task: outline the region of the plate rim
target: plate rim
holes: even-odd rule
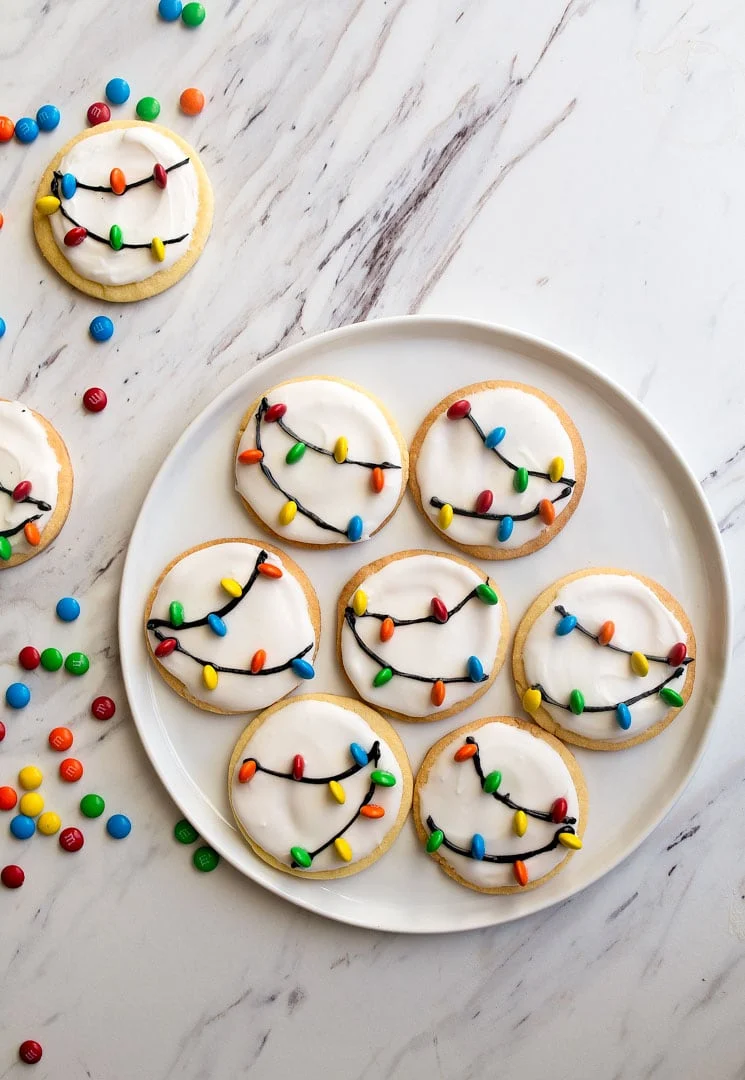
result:
[[[466,920],[463,925],[381,925],[350,912],[338,913],[322,910],[312,898],[287,895],[282,888],[281,874],[276,881],[255,878],[228,854],[220,839],[200,831],[200,836],[242,875],[264,889],[299,908],[342,924],[367,930],[420,935],[454,933],[509,924],[573,898],[617,868],[636,851],[669,814],[697,772],[710,743],[722,694],[728,679],[732,658],[733,628],[733,601],[731,577],[725,551],[714,513],[693,470],[668,433],[644,405],[616,381],[588,361],[542,337],[502,324],[466,317],[448,315],[412,314],[356,322],[306,337],[258,361],[215,395],[192,419],[165,456],[149,486],[131,530],[120,581],[117,626],[120,666],[128,705],[140,742],[159,780],[183,815],[189,816],[175,792],[173,783],[163,775],[147,730],[133,705],[135,663],[128,656],[125,598],[130,590],[130,578],[135,578],[133,544],[164,472],[194,429],[219,411],[222,405],[254,377],[258,366],[270,373],[275,368],[325,344],[378,332],[407,332],[408,328],[418,327],[488,335],[511,341],[560,358],[566,367],[579,369],[585,378],[619,396],[629,410],[650,427],[686,475],[710,533],[716,558],[718,574],[723,586],[723,666],[721,675],[706,705],[708,719],[695,756],[665,805],[612,861],[567,895],[540,904],[540,890],[536,890],[537,905],[528,911],[515,912],[500,920],[478,916]]]

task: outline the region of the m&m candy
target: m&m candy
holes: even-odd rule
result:
[[[59,770],[59,774],[62,780],[71,783],[77,782],[82,778],[84,770],[82,764],[78,759],[72,758],[66,758],[60,763]]]
[[[6,329],[6,324],[3,318],[0,316],[0,339],[4,336]]]
[[[0,143],[4,143],[10,141],[14,135],[15,126],[12,120],[6,116],[0,116]]]
[[[81,831],[74,827],[67,827],[60,832],[59,839],[59,844],[66,852],[78,852],[84,845],[84,837]]]
[[[42,1045],[37,1040],[26,1040],[19,1046],[19,1057],[21,1061],[27,1064],[35,1064],[39,1062],[43,1055]]]
[[[94,718],[100,721],[110,720],[116,712],[116,706],[114,700],[107,696],[100,696],[95,698],[91,704],[91,713]]]
[[[21,787],[26,791],[30,791],[38,789],[41,785],[44,776],[38,767],[32,765],[28,765],[20,769],[18,776],[18,780]]]
[[[80,614],[80,604],[78,600],[72,597],[63,597],[57,602],[56,609],[56,613],[59,619],[65,622],[71,622],[76,620]]]
[[[40,653],[34,646],[26,646],[20,650],[18,657],[19,662],[22,667],[27,670],[34,670],[40,665]]]
[[[24,144],[29,144],[35,140],[39,133],[39,126],[35,120],[27,117],[18,120],[15,126],[15,135],[18,141]]]
[[[6,729],[4,723],[0,722],[0,741],[1,743],[4,739],[6,734]]]
[[[106,829],[109,835],[115,839],[122,839],[127,837],[131,831],[132,826],[130,819],[123,814],[119,813],[111,816],[106,823]]]
[[[57,671],[63,666],[63,658],[61,653],[58,649],[49,647],[43,650],[40,657],[41,667],[48,671]]]
[[[93,387],[88,389],[84,392],[83,399],[83,405],[87,411],[95,413],[102,411],[107,406],[107,395],[103,389],[97,387]]]
[[[183,844],[190,844],[195,842],[199,837],[199,835],[192,825],[185,819],[181,819],[174,827],[174,835],[177,841]]]
[[[13,864],[9,864],[4,867],[0,873],[0,879],[6,888],[13,889],[19,888],[23,883],[25,879],[25,874],[23,870],[20,866]]]
[[[109,121],[111,117],[111,112],[109,106],[104,102],[95,102],[88,108],[87,113],[88,123],[92,126],[96,126],[102,123]]]
[[[182,112],[187,115],[192,116],[198,115],[204,109],[205,100],[203,92],[197,88],[192,87],[186,89],[181,93],[179,101]]]
[[[37,818],[44,808],[44,799],[37,791],[27,792],[21,797],[19,804],[19,809],[20,813],[32,818]]]
[[[17,802],[17,795],[14,789],[9,786],[5,785],[0,787],[0,810],[4,811],[8,811],[14,808]]]
[[[113,78],[106,84],[105,91],[106,98],[113,104],[120,105],[126,102],[130,95],[130,88],[128,83],[122,78]]]
[[[14,709],[21,709],[29,704],[31,697],[30,688],[24,683],[17,682],[9,685],[6,690],[5,696],[7,704]]]
[[[208,846],[203,846],[196,850],[192,858],[193,864],[196,869],[202,872],[210,872],[216,868],[220,860],[218,853]]]
[[[151,122],[156,120],[160,113],[161,107],[159,101],[155,98],[151,96],[147,96],[137,101],[136,110],[137,115],[141,120]]]
[[[57,813],[50,811],[46,811],[38,817],[37,825],[38,831],[44,835],[53,835],[57,833],[61,826],[61,818]]]
[[[114,325],[111,319],[106,316],[101,315],[94,318],[91,322],[89,328],[89,332],[92,339],[98,342],[104,342],[108,340],[113,336],[114,330]]]
[[[89,670],[90,662],[87,655],[78,651],[69,654],[65,660],[65,669],[71,674],[78,676],[83,675]]]
[[[73,745],[73,734],[67,727],[56,727],[49,732],[48,740],[50,747],[54,750],[60,752],[68,750]]]
[[[60,111],[56,106],[49,104],[43,106],[37,111],[36,118],[37,125],[41,131],[49,132],[57,128],[60,122]]]
[[[89,818],[97,818],[104,812],[105,806],[105,800],[98,794],[91,793],[84,796],[80,802],[80,810],[83,815]]]
[[[34,820],[30,816],[18,814],[10,821],[10,832],[16,839],[23,840],[30,838],[33,834],[36,828]]]
[[[169,22],[178,20],[182,13],[182,0],[160,0],[158,7],[159,14],[162,19]]]
[[[201,3],[195,2],[190,2],[185,5],[181,14],[182,20],[189,28],[194,28],[201,25],[207,15],[204,7]]]

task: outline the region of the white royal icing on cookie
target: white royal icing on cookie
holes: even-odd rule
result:
[[[341,830],[354,815],[370,786],[370,773],[376,768],[392,773],[396,779],[395,787],[376,786],[371,802],[384,808],[384,816],[376,819],[359,817],[343,835],[352,849],[351,866],[373,853],[396,823],[403,794],[403,774],[393,751],[358,713],[332,702],[312,700],[291,701],[262,724],[246,744],[231,781],[234,813],[247,832],[262,849],[289,867],[291,862],[290,849],[296,845],[312,852]],[[336,801],[327,784],[306,784],[257,772],[251,781],[242,785],[238,780],[240,763],[247,758],[255,758],[263,767],[290,773],[296,753],[304,757],[306,777],[323,777],[341,773],[354,765],[349,744],[356,743],[368,752],[377,740],[382,752],[377,765],[371,762],[354,775],[341,781],[346,797],[343,805]],[[343,862],[332,845],[314,858],[309,872],[341,869],[351,863]]]
[[[12,491],[20,481],[32,481],[31,496],[49,504],[52,510],[44,512],[32,504],[14,501],[11,496],[0,492],[0,533],[16,528],[29,518],[41,514],[36,524],[42,533],[57,503],[60,464],[54,451],[48,442],[45,428],[27,407],[16,401],[0,401],[0,484]],[[28,544],[23,529],[8,539],[15,553],[26,553],[34,551],[34,547]]]
[[[513,516],[534,510],[541,498],[554,499],[563,489],[563,485],[530,476],[527,489],[519,494],[513,487],[514,473],[484,446],[478,434],[467,419],[451,420],[444,409],[431,425],[420,447],[416,465],[416,473],[425,512],[436,526],[440,509],[430,506],[432,496],[459,509],[473,510],[478,496],[483,490],[491,490],[494,497],[490,512]],[[486,435],[496,427],[504,427],[507,433],[497,449],[515,465],[546,473],[554,457],[564,458],[564,477],[575,479],[575,466],[572,442],[556,413],[536,395],[511,387],[497,387],[467,394],[473,415]],[[540,536],[546,527],[537,516],[525,521],[515,521],[511,537],[502,543],[497,540],[498,522],[454,515],[451,525],[443,534],[447,539],[466,545],[490,546],[498,550],[518,548]],[[555,503],[557,521],[575,495]]]
[[[165,245],[165,260],[157,261],[149,248],[115,251],[109,245],[87,238],[79,246],[65,247],[64,236],[74,226],[59,211],[50,216],[50,221],[54,238],[61,253],[80,276],[104,285],[123,285],[144,281],[160,271],[168,269],[188,251],[199,208],[199,185],[192,162],[168,173],[167,188],[161,189],[153,181],[120,195],[92,192],[78,187],[71,199],[61,198],[62,206],[78,224],[106,238],[113,223],[121,226],[124,243],[150,244],[155,236],[164,240],[188,234],[182,242]],[[61,161],[57,171],[71,174],[87,185],[108,186],[112,169],[120,168],[129,183],[151,176],[155,165],[159,163],[166,169],[189,156],[184,149],[162,132],[138,126],[99,132],[75,143]]]
[[[274,422],[262,421],[260,431],[264,462],[283,489],[325,521],[345,531],[352,516],[362,517],[363,527],[362,539],[367,539],[386,519],[396,507],[402,488],[402,455],[398,441],[386,418],[377,405],[366,393],[334,380],[310,379],[286,384],[267,394],[270,405],[282,402],[288,406],[283,421],[304,440],[332,452],[340,435],[348,439],[348,458],[373,463],[388,462],[400,468],[384,470],[384,488],[379,494],[371,489],[371,469],[348,464],[339,465],[332,458],[307,450],[299,462],[288,466],[284,458],[295,442]],[[279,534],[299,542],[322,545],[350,542],[345,535],[325,530],[299,512],[287,526],[280,525],[279,514],[288,499],[269,482],[258,464],[246,465],[236,462],[236,488],[260,518]],[[256,422],[252,416],[240,440],[238,454],[256,446]]]
[[[355,627],[363,641],[388,664],[402,671],[419,674],[434,679],[467,675],[467,660],[473,655],[479,659],[487,676],[495,665],[502,633],[504,604],[488,605],[474,597],[445,623],[427,623],[406,627],[396,627],[392,638],[385,643],[380,640],[381,621],[370,617],[356,618]],[[439,597],[449,611],[488,576],[447,556],[417,554],[387,562],[358,586],[367,596],[367,611],[408,619],[431,615],[431,598]],[[372,681],[381,667],[361,649],[346,621],[340,638],[343,667],[359,695],[376,707],[415,717],[427,716],[437,711],[431,700],[431,684],[396,676],[383,686],[375,688]],[[473,696],[480,684],[469,681],[447,684],[442,710]]]
[[[259,575],[246,598],[224,617],[228,633],[220,638],[207,625],[185,630],[159,627],[161,634],[174,637],[193,655],[225,667],[248,669],[255,651],[265,649],[267,668],[282,665],[313,642],[314,647],[304,656],[312,665],[316,642],[305,593],[301,585],[278,556],[270,552],[266,561],[283,569],[283,576],[278,580]],[[168,619],[170,602],[177,601],[184,606],[185,621],[199,619],[222,608],[231,599],[219,583],[224,578],[233,579],[243,586],[248,582],[262,548],[257,544],[236,542],[210,545],[192,552],[174,565],[159,586],[148,619]],[[303,681],[289,669],[269,675],[242,675],[220,672],[215,690],[205,688],[202,665],[175,650],[161,660],[167,670],[184,684],[190,695],[224,711],[249,711],[265,708],[293,690]],[[151,631],[148,636],[152,649],[159,643]]]
[[[484,792],[471,758],[457,763],[453,756],[462,743],[456,739],[436,758],[426,783],[419,788],[421,821],[427,831],[426,821],[429,815],[451,843],[469,851],[474,833],[484,837],[486,854],[514,856],[516,860],[524,853],[549,844],[560,826],[529,817],[527,832],[521,837],[516,835],[513,825],[515,812]],[[510,796],[513,801],[536,811],[549,813],[556,798],[566,798],[568,817],[579,818],[578,795],[569,770],[561,757],[542,739],[511,725],[495,722],[475,729],[470,733],[478,744],[484,775],[496,769],[503,775],[498,791]],[[463,878],[482,889],[516,885],[512,863],[498,864],[474,859],[452,852],[442,845],[437,852]],[[567,849],[560,845],[525,862],[531,882],[553,870],[566,857]],[[573,827],[581,832],[582,822]]]
[[[587,705],[615,704],[650,689],[666,679],[675,670],[664,664],[650,663],[648,673],[643,679],[632,673],[629,657],[601,646],[576,630],[561,638],[554,632],[561,616],[553,610],[560,604],[592,633],[597,633],[604,622],[611,620],[616,625],[612,644],[651,655],[666,656],[674,644],[687,639],[679,621],[648,586],[631,575],[587,574],[564,585],[546,610],[533,624],[524,643],[523,660],[527,684],[541,683],[553,699],[568,702],[572,689],[581,689]],[[618,725],[615,712],[575,714],[543,703],[544,707],[561,726],[589,739],[611,739],[621,742],[639,735],[662,719],[671,708],[655,693],[630,707],[632,723],[626,732]],[[685,673],[667,685],[679,691],[685,681]]]

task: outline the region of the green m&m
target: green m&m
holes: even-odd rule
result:
[[[0,559],[6,561],[10,559],[12,554],[12,548],[10,542],[6,537],[2,536],[0,539]]]
[[[174,826],[174,835],[177,841],[183,844],[189,844],[193,843],[198,839],[199,835],[192,825],[186,819],[182,819]]]
[[[58,649],[49,647],[43,650],[40,657],[41,666],[48,671],[57,671],[63,666],[63,658],[62,654]]]
[[[206,17],[206,12],[204,6],[198,2],[190,2],[185,5],[181,14],[182,19],[185,25],[191,28],[199,27]]]
[[[99,794],[89,793],[82,798],[80,802],[80,810],[83,815],[89,818],[97,818],[104,812],[105,806],[105,801]]]
[[[78,651],[69,654],[65,660],[65,669],[71,674],[78,676],[85,674],[89,670],[90,662],[87,655]]]
[[[197,849],[194,853],[192,860],[196,869],[202,872],[210,872],[216,868],[220,860],[220,855],[208,846],[204,846]]]
[[[159,101],[155,98],[151,96],[147,96],[137,101],[136,110],[137,115],[141,120],[151,122],[156,120],[160,113],[161,107]]]

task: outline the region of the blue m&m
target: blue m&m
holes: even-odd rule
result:
[[[505,516],[499,523],[497,535],[498,541],[505,542],[511,537],[514,526],[514,522],[513,518],[509,516]]]
[[[165,21],[176,21],[181,15],[183,6],[181,0],[160,0],[158,7],[158,11],[161,18]]]
[[[31,698],[30,688],[24,683],[17,682],[9,685],[6,690],[5,696],[7,704],[12,708],[17,709],[21,709],[27,706]]]
[[[350,520],[347,527],[347,536],[350,541],[355,542],[361,539],[363,532],[363,523],[362,519],[359,515],[355,515]]]
[[[27,815],[18,814],[11,820],[9,828],[11,833],[16,839],[23,840],[30,838],[34,834],[36,827],[34,820]]]
[[[566,636],[574,630],[577,625],[577,617],[571,614],[565,614],[556,625],[555,632],[557,636]]]
[[[77,187],[77,181],[74,175],[70,173],[64,173],[60,182],[60,188],[62,195],[65,199],[71,199],[75,194]]]
[[[350,752],[356,764],[363,768],[367,764],[369,759],[367,753],[363,747],[354,741],[350,746]]]
[[[89,328],[90,335],[96,342],[104,342],[108,340],[113,336],[114,330],[114,325],[111,319],[102,315],[94,318],[91,322]]]
[[[468,658],[467,665],[468,678],[473,682],[476,683],[482,682],[484,678],[484,671],[483,666],[479,658],[473,655]]]
[[[109,102],[116,105],[120,105],[126,102],[130,95],[130,88],[126,80],[117,77],[112,79],[106,84],[105,91],[105,95]]]
[[[37,111],[36,120],[38,127],[41,131],[48,132],[53,131],[60,124],[60,111],[56,106],[49,104],[43,106]]]
[[[15,129],[15,134],[18,141],[24,144],[28,144],[34,141],[37,137],[39,133],[39,126],[34,119],[27,117],[23,117],[16,122]]]
[[[227,633],[227,627],[223,619],[215,613],[210,613],[207,617],[207,622],[212,632],[221,637],[224,637]]]
[[[309,662],[302,658],[296,658],[292,660],[291,667],[294,674],[301,679],[308,680],[314,678],[315,672],[313,667]]]
[[[131,831],[132,826],[130,819],[123,814],[114,814],[108,820],[106,824],[106,829],[109,835],[115,839],[122,839],[127,837]]]
[[[63,597],[57,602],[56,609],[56,613],[59,619],[65,622],[70,622],[74,621],[79,617],[81,609],[79,601],[72,597]]]
[[[6,324],[3,318],[1,316],[0,318],[0,338],[2,338],[5,333],[6,329]]]

